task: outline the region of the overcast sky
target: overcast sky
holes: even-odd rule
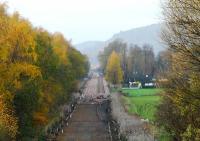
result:
[[[108,39],[115,33],[122,31],[155,23],[158,23],[161,16],[160,0],[0,0],[1,1],[7,1],[7,5],[9,6],[9,12],[18,11],[23,17],[27,18],[32,22],[34,26],[41,26],[46,29],[52,32],[58,31],[64,34],[67,39],[71,39],[74,44],[86,41],[93,40],[98,40],[103,41]]]

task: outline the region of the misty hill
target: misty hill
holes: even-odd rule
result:
[[[87,41],[89,42],[84,42],[80,44],[75,45],[75,47],[79,50],[84,54],[86,54],[89,58],[91,64],[94,68],[98,63],[98,55],[101,50],[103,50],[104,46],[105,46],[105,42],[99,41]]]
[[[128,44],[137,44],[141,46],[145,44],[149,44],[152,45],[156,54],[160,51],[164,50],[164,46],[161,42],[160,35],[162,24],[152,24],[154,25],[144,26],[146,27],[135,28],[130,30],[124,31],[118,32],[120,33],[114,34],[111,38],[104,42],[102,41],[90,41],[75,45],[78,50],[87,55],[90,59],[92,66],[96,66],[98,64],[98,60],[97,57],[100,50],[104,50],[102,49],[110,42],[116,39],[120,39]]]
[[[113,37],[108,41],[110,42],[116,39],[121,39],[125,42],[129,44],[136,44],[140,46],[143,46],[144,44],[148,44],[152,45],[156,54],[162,50],[164,49],[163,46],[162,42],[161,44],[160,34],[162,26],[162,24],[152,24],[154,25],[144,26],[146,27],[135,28],[130,30],[124,31],[122,31],[118,33],[113,35]]]

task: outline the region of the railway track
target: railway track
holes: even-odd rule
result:
[[[104,95],[105,94],[104,83],[103,77],[92,77],[92,79],[88,81],[86,85],[83,93],[83,97],[82,99],[77,106],[76,110],[71,114],[71,118],[69,120],[67,124],[68,126],[64,127],[63,131],[58,136],[56,139],[58,141],[110,141],[110,133],[108,124],[107,109],[107,101],[108,101]]]

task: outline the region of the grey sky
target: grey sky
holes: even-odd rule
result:
[[[41,26],[48,30],[52,32],[58,31],[64,34],[67,39],[72,39],[72,43],[78,43],[90,40],[106,40],[110,38],[113,34],[121,31],[130,29],[159,22],[161,10],[160,7],[160,0],[0,0],[3,1],[7,1],[8,6],[10,12],[17,11],[24,17],[29,19],[33,24],[35,26]]]

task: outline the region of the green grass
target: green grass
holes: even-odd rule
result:
[[[140,116],[140,117],[144,119],[148,119],[152,122],[153,121],[155,121],[155,114],[157,109],[156,108],[159,104],[161,100],[161,98],[159,94],[163,92],[163,90],[162,89],[158,89],[154,88],[156,89],[122,89],[121,91],[124,95],[122,98],[124,104],[129,114],[136,114]],[[165,132],[157,128],[156,126],[152,125],[155,129],[154,129],[157,133],[157,137],[158,137],[160,141],[169,141],[171,140],[169,135]]]
[[[159,103],[161,98],[159,95],[163,91],[162,89],[158,89],[154,88],[155,89],[122,89],[122,93],[126,94],[123,97],[123,101],[126,106],[126,108],[128,111],[128,113],[133,114],[133,113],[136,114],[145,119],[149,119],[150,121],[154,121],[155,117],[156,107]]]
[[[156,111],[156,106],[159,104],[160,98],[161,100],[160,96],[149,96],[127,97],[124,96],[123,99],[124,102],[127,107],[128,113],[132,114],[133,113],[138,115],[145,119],[147,119],[147,117],[150,121],[154,121],[154,115]]]
[[[126,93],[125,94],[127,93],[131,96],[146,96],[149,95],[147,96],[152,95],[156,95],[162,93],[163,90],[162,89],[154,88],[150,88],[146,89],[122,89],[122,93]]]

